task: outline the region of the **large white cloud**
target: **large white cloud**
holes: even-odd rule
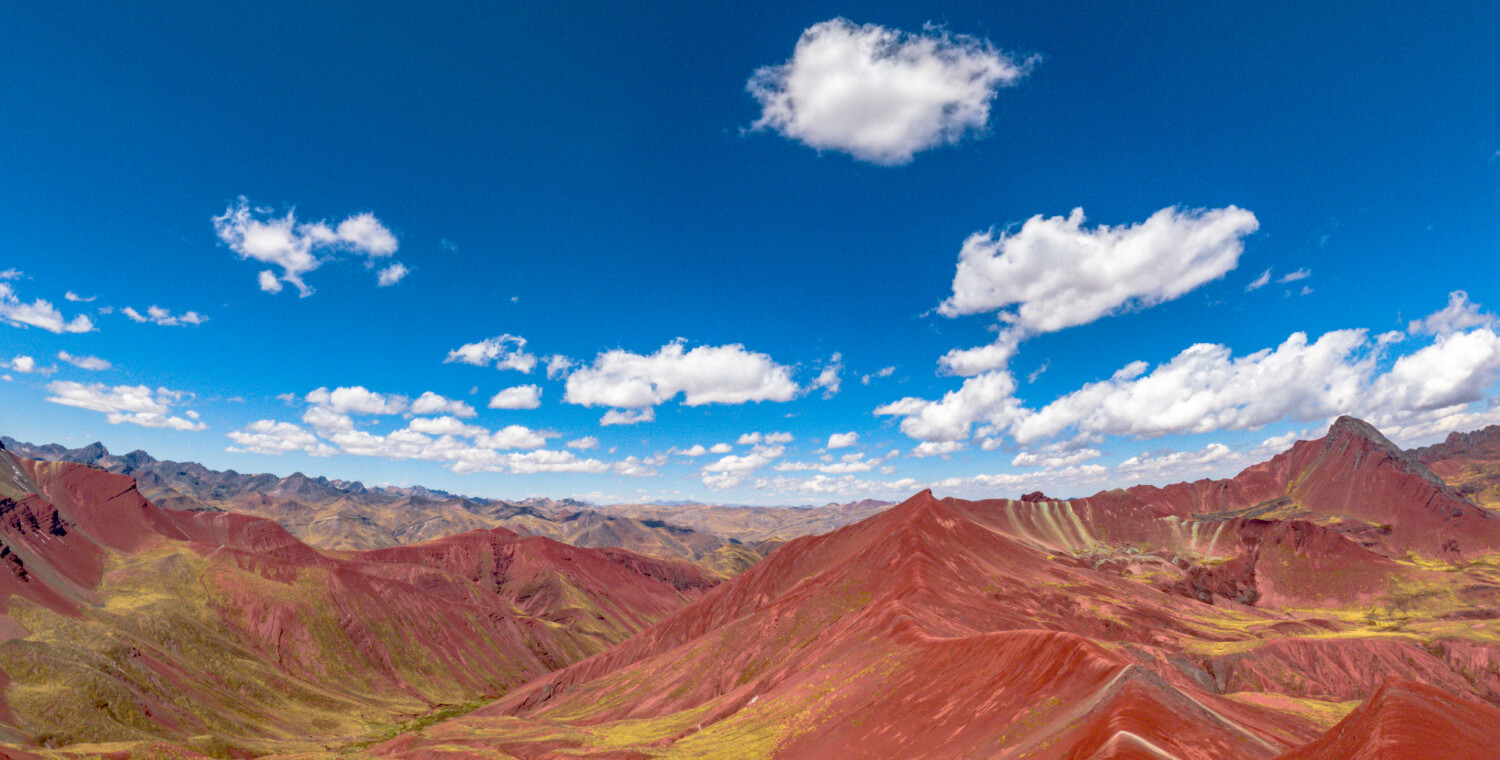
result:
[[[258,274],[260,289],[272,293],[280,292],[283,282],[294,285],[304,297],[313,293],[302,277],[319,267],[324,261],[319,254],[331,255],[339,251],[349,251],[369,257],[370,261],[391,256],[398,248],[397,238],[372,214],[367,212],[349,216],[335,227],[324,221],[298,223],[293,210],[282,217],[275,217],[269,208],[252,208],[246,198],[242,196],[221,215],[211,219],[218,237],[242,258],[254,260],[281,268],[279,278],[274,270],[264,270]],[[387,267],[380,275],[381,285],[393,283],[401,277],[388,275],[398,266],[403,277],[406,269],[397,262]]]
[[[963,244],[953,282],[953,293],[937,310],[950,317],[999,311],[1003,327],[994,345],[950,352],[940,362],[948,372],[968,376],[1005,366],[1024,338],[1086,324],[1121,311],[1148,307],[1180,297],[1235,268],[1243,251],[1243,238],[1258,229],[1258,222],[1251,212],[1232,206],[1209,210],[1161,209],[1143,222],[1126,226],[1085,228],[1083,209],[1075,209],[1068,218],[1034,216],[1013,233],[993,230],[972,234]]]
[[[524,337],[507,334],[503,334],[474,343],[466,344],[449,352],[443,363],[457,362],[478,366],[486,366],[492,363],[498,370],[516,370],[527,374],[536,366],[537,358],[524,350],[527,343]]]
[[[811,26],[802,33],[788,62],[758,69],[746,85],[763,110],[751,129],[770,129],[816,149],[846,152],[861,160],[884,165],[907,164],[916,153],[986,130],[991,104],[999,88],[1014,84],[1025,75],[1036,59],[1018,61],[997,50],[989,41],[930,27],[919,33],[909,33],[872,24],[857,25],[841,17]]]
[[[592,364],[572,372],[566,382],[564,402],[586,406],[604,406],[622,409],[642,409],[656,406],[682,393],[684,405],[692,406],[707,404],[735,404],[764,401],[787,401],[795,398],[800,389],[792,379],[792,368],[778,364],[768,355],[746,350],[742,345],[702,346],[687,350],[682,341],[673,341],[652,354],[642,355],[618,349],[599,354]]]
[[[1196,344],[1154,368],[1146,362],[1132,362],[1104,380],[1089,383],[1037,409],[1026,408],[1014,395],[1016,387],[1008,372],[995,371],[966,379],[961,387],[937,402],[910,397],[878,408],[875,413],[902,416],[901,429],[911,437],[934,443],[962,441],[977,424],[987,450],[1004,434],[1023,445],[1059,439],[1081,445],[1113,436],[1143,438],[1257,428],[1280,421],[1322,422],[1344,413],[1362,416],[1401,440],[1443,431],[1437,422],[1451,426],[1482,424],[1500,413],[1473,409],[1500,380],[1500,337],[1490,322],[1466,319],[1451,306],[1466,303],[1460,298],[1438,315],[1420,321],[1418,332],[1437,333],[1431,343],[1389,361],[1386,354],[1395,343],[1388,334],[1372,339],[1364,329],[1334,330],[1312,340],[1298,331],[1277,346],[1238,356],[1226,345]]]
[[[69,321],[48,300],[38,299],[28,304],[20,300],[10,283],[0,280],[0,320],[15,326],[32,326],[55,333],[84,333],[93,331],[95,327],[91,318],[85,315],[78,315]]]
[[[183,416],[172,416],[172,408],[188,400],[191,394],[162,388],[152,389],[145,385],[109,387],[101,383],[87,384],[69,381],[58,381],[47,384],[48,402],[81,408],[103,413],[110,424],[130,423],[147,427],[191,431],[204,430],[206,426],[195,411],[187,410]]]

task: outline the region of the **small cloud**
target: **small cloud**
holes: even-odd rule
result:
[[[1259,276],[1245,287],[1245,292],[1251,292],[1263,287],[1269,283],[1271,278],[1272,269],[1268,268]]]
[[[400,262],[394,262],[381,270],[378,275],[378,287],[385,287],[393,285],[399,282],[409,273],[409,269]]]
[[[1305,268],[1301,268],[1283,276],[1276,281],[1280,284],[1284,284],[1300,280],[1305,279],[1311,276],[1311,271]]]
[[[598,447],[599,443],[598,438],[591,436],[587,436],[566,442],[566,447],[578,450],[586,450]]]
[[[849,432],[847,433],[837,433],[830,436],[827,443],[826,448],[830,450],[844,448],[855,445],[859,438],[858,432]]]
[[[201,325],[209,319],[194,311],[188,311],[178,315],[173,315],[169,311],[153,304],[144,315],[128,305],[121,310],[123,314],[133,321],[139,323],[151,323],[163,326]]]
[[[98,371],[110,369],[112,365],[110,362],[101,358],[90,356],[79,356],[73,355],[65,351],[60,351],[57,355],[58,359],[81,369],[92,371]]]
[[[610,409],[603,416],[600,421],[601,426],[622,425],[631,425],[655,421],[654,408],[648,407],[643,409],[631,410]]]
[[[96,300],[97,296],[83,297],[72,291],[67,291],[65,294],[65,299],[71,302],[92,302]]]
[[[505,389],[496,394],[489,402],[488,407],[492,409],[521,410],[537,409],[541,404],[541,388],[536,385],[523,385]]]
[[[861,383],[868,386],[873,379],[885,378],[890,376],[895,372],[896,366],[889,366],[868,374],[862,376]]]

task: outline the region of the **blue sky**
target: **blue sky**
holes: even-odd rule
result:
[[[1052,3],[571,6],[153,6],[153,11],[63,3],[5,9],[0,17],[0,227],[6,231],[0,279],[0,431],[25,440],[104,444],[245,471],[306,472],[378,483],[419,483],[477,495],[800,503],[903,495],[926,485],[956,495],[1087,494],[1110,486],[1230,473],[1349,411],[1412,443],[1499,421],[1500,340],[1488,308],[1500,301],[1495,224],[1500,204],[1500,78],[1494,52],[1500,9],[1481,3],[1308,8],[1292,3],[1239,7]],[[535,385],[537,408],[489,408],[501,390]],[[519,390],[500,405],[529,407],[532,390]]]

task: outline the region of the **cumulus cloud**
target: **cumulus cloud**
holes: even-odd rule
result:
[[[764,443],[772,445],[789,443],[794,440],[794,436],[787,432],[775,432],[762,434],[761,432],[749,432],[741,435],[737,441],[737,445],[752,445]]]
[[[600,426],[625,425],[632,425],[655,421],[654,409],[650,408],[631,410],[610,409],[601,417]]]
[[[912,456],[920,458],[950,454],[965,449],[967,444],[959,441],[924,441],[912,449]]]
[[[528,374],[535,366],[538,360],[535,356],[525,351],[526,339],[522,337],[508,334],[498,336],[462,346],[449,352],[443,363],[458,362],[478,366],[486,366],[492,364],[499,370],[515,370]]]
[[[1075,209],[1067,218],[1034,216],[1013,233],[993,230],[975,233],[963,243],[953,283],[953,294],[938,307],[938,313],[951,317],[998,311],[1003,326],[994,346],[951,352],[940,361],[949,373],[969,376],[1006,366],[1021,339],[1085,324],[1118,312],[1150,307],[1177,298],[1234,269],[1243,250],[1243,238],[1259,228],[1251,212],[1230,206],[1218,209],[1162,209],[1143,222],[1126,226],[1085,228],[1083,209]]]
[[[1091,448],[1072,449],[1066,446],[1052,445],[1036,451],[1025,451],[1017,454],[1011,461],[1011,465],[1015,467],[1057,469],[1082,463],[1102,456],[1101,451]]]
[[[1133,361],[1104,380],[1089,383],[1037,409],[1026,408],[1013,395],[1015,387],[1006,372],[994,372],[967,379],[961,388],[936,402],[907,398],[877,409],[878,414],[902,415],[901,429],[911,437],[933,443],[962,441],[977,423],[981,436],[1008,435],[1020,445],[1059,439],[1076,443],[1099,441],[1108,436],[1143,438],[1259,428],[1275,422],[1323,422],[1344,413],[1365,417],[1397,438],[1414,437],[1438,431],[1437,420],[1454,427],[1487,419],[1487,410],[1472,409],[1500,379],[1500,338],[1492,323],[1477,323],[1465,315],[1478,310],[1456,293],[1448,309],[1418,322],[1417,332],[1438,333],[1431,342],[1389,362],[1384,354],[1396,343],[1384,335],[1372,340],[1365,329],[1334,330],[1312,341],[1305,333],[1295,332],[1278,346],[1238,356],[1226,345],[1195,344],[1158,366]],[[986,449],[999,444],[995,439],[986,439]]]
[[[403,413],[407,408],[407,397],[398,395],[376,393],[362,386],[334,388],[331,392],[324,386],[308,393],[303,399],[308,403],[339,413],[354,413],[374,415],[391,415]]]
[[[474,408],[463,401],[450,399],[428,390],[411,403],[410,411],[414,414],[420,415],[437,414],[449,414],[463,418],[471,418],[477,415]]]
[[[757,445],[748,453],[744,455],[727,455],[716,461],[703,466],[701,470],[701,478],[706,487],[717,490],[736,487],[756,471],[784,455],[785,447],[781,445],[763,445]]]
[[[57,355],[58,359],[81,369],[93,371],[97,371],[110,369],[113,365],[108,361],[101,358],[90,356],[80,356],[71,354],[66,351],[60,351]]]
[[[492,409],[525,410],[536,409],[541,405],[541,388],[536,385],[523,385],[505,389],[496,394],[487,405]]]
[[[746,350],[742,345],[701,346],[688,351],[681,340],[666,345],[653,354],[642,355],[618,349],[599,354],[592,364],[572,372],[566,381],[564,402],[586,406],[607,406],[622,409],[648,409],[682,394],[684,404],[691,406],[707,404],[738,404],[763,401],[787,401],[796,397],[799,388],[791,379],[792,369],[776,363],[767,355]]]
[[[556,379],[563,376],[576,365],[573,359],[567,356],[560,354],[554,354],[546,357],[546,374],[549,379]]]
[[[1414,335],[1428,335],[1441,336],[1475,327],[1490,325],[1494,323],[1494,316],[1481,313],[1479,305],[1470,301],[1467,293],[1461,290],[1450,293],[1448,304],[1445,308],[1426,317],[1409,323],[1408,332]],[[1399,340],[1400,336],[1398,332],[1392,340]]]
[[[219,238],[243,259],[252,259],[282,269],[279,278],[274,270],[262,270],[258,276],[261,289],[271,293],[280,292],[283,282],[294,285],[305,298],[313,292],[302,278],[325,262],[319,254],[332,255],[343,250],[366,256],[370,262],[393,255],[398,247],[398,240],[373,214],[366,212],[348,217],[335,227],[324,221],[299,223],[291,210],[283,217],[273,217],[269,208],[252,208],[246,198],[242,196],[221,215],[211,218],[214,228]],[[401,265],[394,264],[380,273],[381,284],[386,284],[386,272]]]
[[[263,420],[259,420],[248,425],[242,431],[232,431],[226,435],[238,445],[229,447],[228,451],[239,453],[253,453],[275,455],[297,451],[316,456],[329,456],[338,452],[334,448],[322,442],[313,434],[292,423]]]
[[[402,280],[409,272],[408,268],[400,262],[394,262],[378,272],[377,283],[379,287],[385,287],[393,285]]]
[[[95,327],[91,319],[85,315],[78,315],[69,321],[49,301],[39,298],[28,304],[21,301],[10,283],[3,280],[12,278],[0,278],[0,320],[17,327],[32,326],[55,333],[84,333],[93,331]],[[16,270],[17,277],[21,274]]]
[[[598,438],[591,436],[587,436],[566,442],[566,447],[578,450],[586,450],[598,447],[599,443]]]
[[[905,497],[916,491],[921,485],[915,479],[905,478],[893,481],[878,481],[862,479],[852,475],[833,476],[821,474],[810,477],[796,477],[782,476],[756,479],[752,485],[758,490],[791,495],[825,498],[836,496],[856,498],[867,498],[874,495]]]
[[[184,392],[160,388],[153,390],[145,385],[109,387],[101,383],[89,384],[67,381],[58,381],[47,384],[48,402],[81,408],[103,413],[110,424],[130,423],[147,427],[191,431],[204,430],[206,426],[191,409],[182,416],[171,416],[172,408],[188,400],[192,396]]]
[[[833,433],[829,438],[826,445],[827,449],[831,450],[850,447],[854,445],[858,442],[859,436],[857,432]]]
[[[817,389],[824,389],[823,398],[831,398],[839,392],[841,384],[842,356],[838,353],[834,353],[827,363],[823,367],[818,375],[808,386],[808,392]]]
[[[39,373],[45,375],[53,374],[56,370],[57,366],[39,366],[33,356],[19,355],[9,361],[0,363],[0,368],[13,370],[23,374]]]
[[[138,323],[152,323],[163,326],[201,325],[209,319],[195,311],[188,311],[178,315],[172,315],[169,310],[153,305],[149,307],[144,315],[131,307],[125,307],[120,311],[131,320]]]
[[[774,131],[816,149],[845,152],[860,160],[883,165],[907,164],[916,153],[986,131],[992,102],[1000,88],[1016,84],[1038,59],[1017,60],[999,51],[988,41],[932,27],[913,33],[837,18],[811,26],[802,33],[788,62],[758,69],[746,86],[763,110],[750,129]]]

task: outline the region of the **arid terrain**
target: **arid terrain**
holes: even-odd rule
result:
[[[137,479],[72,461],[45,461],[0,451],[3,555],[4,751],[19,757],[243,756],[454,758],[1145,758],[1208,759],[1493,758],[1500,743],[1500,515],[1493,511],[1500,466],[1500,427],[1451,436],[1442,444],[1404,452],[1364,422],[1344,417],[1321,440],[1305,441],[1231,479],[1101,492],[1089,498],[963,501],[922,492],[891,508],[877,502],[792,511],[778,523],[772,508],[612,507],[486,502],[466,515],[505,504],[506,519],[556,523],[617,520],[678,541],[622,540],[633,549],[581,547],[492,525],[375,549],[314,548],[270,519],[223,510],[241,503],[318,504],[317,489],[347,493],[337,510],[460,500],[447,494],[401,493],[299,477],[259,482],[216,500],[200,471],[192,488],[133,463]],[[719,551],[771,541],[767,555],[730,570],[705,567]],[[40,457],[78,459],[59,448],[15,447]],[[587,530],[556,536],[588,545]],[[92,464],[126,470],[102,452]],[[697,550],[683,536],[709,536]]]

